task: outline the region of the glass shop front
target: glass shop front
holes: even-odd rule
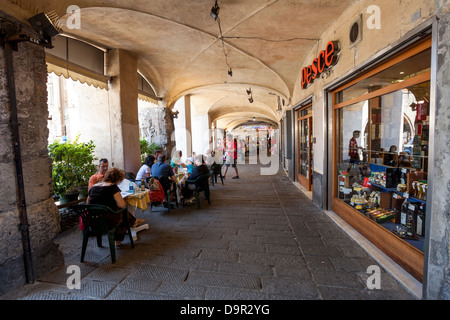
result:
[[[427,218],[427,196],[428,152],[430,132],[429,128],[430,114],[431,37],[405,49],[351,81],[333,91],[333,192],[332,209],[340,216],[417,279],[422,282],[424,257],[424,242],[426,235],[425,222]]]

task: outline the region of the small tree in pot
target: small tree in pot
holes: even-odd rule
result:
[[[96,172],[96,168],[93,162],[95,160],[94,153],[95,146],[92,140],[86,143],[79,142],[79,135],[72,142],[68,141],[62,142],[58,140],[48,146],[49,154],[52,159],[52,183],[55,194],[60,196],[61,203],[72,201],[78,199],[79,188],[87,186],[90,176]]]

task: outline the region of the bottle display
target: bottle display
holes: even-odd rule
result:
[[[145,186],[144,179],[141,179],[141,190],[144,191],[145,191]]]
[[[401,213],[400,224],[404,226],[408,225],[407,224],[407,217],[409,209],[409,198],[407,194],[407,192],[404,196],[405,199],[401,207]]]
[[[422,203],[419,207],[417,215],[416,224],[416,234],[420,236],[425,236],[425,215],[424,206]]]

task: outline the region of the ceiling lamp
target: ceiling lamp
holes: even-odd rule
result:
[[[220,9],[220,7],[218,5],[217,0],[216,0],[214,6],[212,8],[210,13],[212,18],[216,21],[218,17]]]
[[[249,95],[249,98],[248,99],[250,103],[253,103],[254,101],[252,95],[252,93],[251,88],[247,90],[246,91],[247,95]]]

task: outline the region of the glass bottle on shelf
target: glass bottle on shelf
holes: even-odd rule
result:
[[[424,204],[420,204],[417,215],[416,232],[416,234],[421,236],[425,236],[425,215]]]
[[[406,230],[406,235],[411,238],[415,237],[416,233],[415,235],[416,227],[415,229],[416,222],[415,224],[415,219],[417,208],[415,204],[409,203],[406,218],[406,226],[407,232]]]
[[[407,217],[409,209],[409,196],[408,192],[405,192],[403,195],[405,199],[401,207],[400,216],[400,224],[404,226],[406,226],[407,222]]]
[[[406,217],[406,230],[407,228],[406,235],[409,237],[414,237],[415,235],[414,216],[413,212],[414,211],[408,210]]]
[[[413,181],[411,187],[411,196],[417,198],[417,181]]]
[[[417,192],[416,197],[416,198],[421,199],[422,199],[423,193],[422,183],[420,182],[419,181],[416,185]]]

